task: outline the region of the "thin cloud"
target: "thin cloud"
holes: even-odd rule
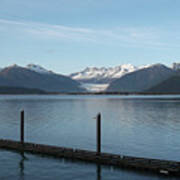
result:
[[[44,24],[42,23],[32,22],[14,21],[10,20],[0,19],[0,24],[2,27],[5,26],[9,26],[13,27],[7,30],[12,32],[15,27],[17,32],[17,30],[18,30],[22,32],[27,33],[36,38],[36,39],[40,38],[49,39],[61,40],[65,41],[84,42],[88,42],[104,44],[111,44],[115,45],[129,47],[127,46],[134,47],[138,47],[142,46],[142,47],[146,46],[158,48],[166,48],[172,46],[170,45],[175,46],[164,41],[162,33],[152,28],[124,28],[104,29],[78,28],[80,27],[71,27],[59,25]],[[166,41],[166,36],[165,39]]]

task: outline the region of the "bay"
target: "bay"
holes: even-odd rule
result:
[[[180,96],[114,96],[106,95],[102,96],[88,95],[31,95],[21,96],[8,95],[4,96],[0,96],[0,138],[19,140],[19,127],[20,111],[25,110],[25,141],[30,142],[92,150],[96,150],[96,120],[93,118],[100,112],[102,115],[102,151],[104,152],[143,157],[180,161],[180,106]],[[77,162],[70,162],[63,159],[59,160],[50,158],[26,154],[27,159],[23,160],[20,154],[8,151],[0,150],[0,168],[1,170],[0,179],[68,179],[97,179],[95,178],[105,179],[164,179],[164,177],[150,174],[124,170],[120,169],[115,169],[102,166],[99,174],[99,166]],[[176,179],[172,178],[165,177],[169,179]]]

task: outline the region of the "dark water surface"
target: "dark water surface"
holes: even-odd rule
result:
[[[98,112],[102,112],[102,151],[112,153],[143,157],[163,159],[180,161],[180,96],[89,96],[0,96],[0,138],[19,140],[19,128],[20,110],[25,109],[25,140],[31,142],[92,150],[96,150],[96,122],[94,118]],[[130,179],[137,180],[171,179],[178,179],[169,177],[159,176],[151,174],[125,170],[102,166],[98,168],[96,165],[69,161],[62,159],[56,159],[27,154],[25,154],[26,159],[23,159],[20,154],[10,151],[0,150],[0,179],[75,179],[79,180],[90,179]]]

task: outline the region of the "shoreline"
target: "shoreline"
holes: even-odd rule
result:
[[[138,95],[147,96],[151,96],[170,95],[174,96],[172,95],[180,95],[180,91],[179,93],[124,93],[114,92],[116,93],[112,92],[113,93],[99,92],[92,93],[90,92],[82,93],[78,92],[78,93],[71,92],[67,93],[65,92],[61,93],[51,92],[46,92],[44,93],[0,93],[0,95],[83,95],[81,96],[86,95],[99,95],[97,96],[106,95],[112,95],[113,97],[113,95],[117,96],[115,95],[124,96],[140,96]]]

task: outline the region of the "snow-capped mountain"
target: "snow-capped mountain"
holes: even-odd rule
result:
[[[162,64],[155,64],[148,67],[140,69],[134,72],[129,73],[125,75],[118,79],[111,82],[106,90],[110,92],[142,92],[158,84],[175,75],[176,75],[176,71]]]
[[[99,68],[95,67],[89,68],[87,68],[80,72],[74,73],[70,75],[71,78],[80,82],[81,82],[82,87],[83,87],[89,91],[123,91],[131,92],[143,90],[147,88],[151,87],[151,85],[154,85],[169,77],[179,70],[180,70],[180,63],[173,63],[173,67],[168,67],[162,64],[154,64],[138,66],[138,67],[130,64],[126,64],[114,67],[106,68],[105,67]]]
[[[53,72],[46,69],[39,65],[31,64],[29,64],[25,67],[23,68],[25,68],[32,71],[42,74],[49,74],[53,73]],[[4,68],[0,68],[0,73],[3,69],[7,68],[18,67],[22,67],[16,64],[14,64],[9,66],[8,66]]]
[[[105,67],[100,68],[94,67],[90,67],[83,70],[83,71],[71,74],[70,77],[65,76],[57,74],[42,67],[38,65],[32,64],[27,65],[26,67],[22,67],[15,64],[4,68],[0,68],[0,86],[31,87],[54,92],[58,91],[69,92],[80,92],[85,91],[96,92],[100,91],[119,92],[141,92],[151,88],[151,87],[155,86],[168,78],[175,75],[180,76],[180,63],[173,63],[172,67],[168,67],[162,64],[147,65],[138,67],[130,64],[126,64],[114,67],[107,68]]]
[[[71,78],[80,82],[85,83],[105,84],[108,84],[114,80],[118,79],[128,73],[129,73],[142,69],[150,67],[152,65],[148,65],[140,66],[139,67],[129,64],[124,64],[119,66],[107,68],[103,67],[101,68],[93,67],[91,68],[89,67],[80,72],[75,73],[71,74],[70,75]]]
[[[28,69],[39,73],[46,74],[52,73],[52,71],[47,70],[44,68],[38,65],[33,64],[29,64],[25,67]]]
[[[110,83],[112,80],[117,79],[128,73],[138,70],[139,68],[130,64],[124,64],[119,66],[107,68],[103,67],[100,68],[94,67],[89,68],[89,67],[80,72],[74,73],[70,75],[71,78],[75,80],[77,80],[81,82],[88,83]]]

